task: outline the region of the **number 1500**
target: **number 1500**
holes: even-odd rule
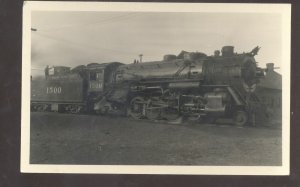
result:
[[[47,94],[52,94],[52,93],[56,94],[60,94],[62,90],[61,87],[47,87]]]

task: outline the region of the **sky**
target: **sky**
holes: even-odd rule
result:
[[[270,13],[214,13],[144,12],[86,12],[82,11],[72,12],[46,11],[33,11],[31,27],[37,30],[31,32],[31,73],[33,77],[44,74],[44,69],[46,65],[53,66],[62,65],[72,67],[79,65],[85,65],[92,62],[103,63],[116,61],[128,64],[139,58],[138,54],[143,54],[143,61],[152,61],[161,60],[165,54],[178,54],[183,50],[191,52],[196,51],[212,55],[215,50],[221,50],[222,46],[231,45],[235,47],[235,53],[249,52],[256,46],[262,47],[255,58],[259,62],[259,66],[264,67],[266,63],[274,63],[276,68],[281,66],[282,45],[281,32],[281,15]]]

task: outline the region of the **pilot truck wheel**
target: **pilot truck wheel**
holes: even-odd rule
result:
[[[248,116],[246,112],[244,111],[237,111],[234,118],[234,122],[236,126],[242,126],[246,125],[246,124],[248,121]]]

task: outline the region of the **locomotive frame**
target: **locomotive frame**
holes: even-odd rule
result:
[[[218,50],[211,56],[198,52],[190,52],[182,51],[178,56],[166,54],[163,61],[148,62],[129,64],[124,64],[117,62],[99,64],[95,63],[76,67],[72,69],[65,67],[53,67],[53,74],[49,75],[49,68],[45,68],[45,80],[40,82],[32,81],[31,110],[36,111],[48,111],[77,113],[84,112],[100,114],[110,113],[129,116],[135,119],[148,119],[153,121],[162,120],[173,123],[180,123],[183,119],[213,122],[222,117],[232,118],[235,124],[241,126],[245,125],[249,122],[255,123],[256,110],[263,107],[260,103],[254,92],[256,85],[264,74],[264,69],[257,67],[254,57],[259,52],[259,47],[254,48],[251,52],[239,54],[234,53],[234,46],[223,46],[221,56]],[[43,91],[37,94],[35,90]],[[44,84],[38,88],[34,86]]]

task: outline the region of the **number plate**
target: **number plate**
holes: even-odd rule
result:
[[[90,82],[90,89],[102,89],[103,85],[101,82]]]
[[[49,94],[61,94],[62,90],[62,88],[60,87],[46,87],[46,93]]]

